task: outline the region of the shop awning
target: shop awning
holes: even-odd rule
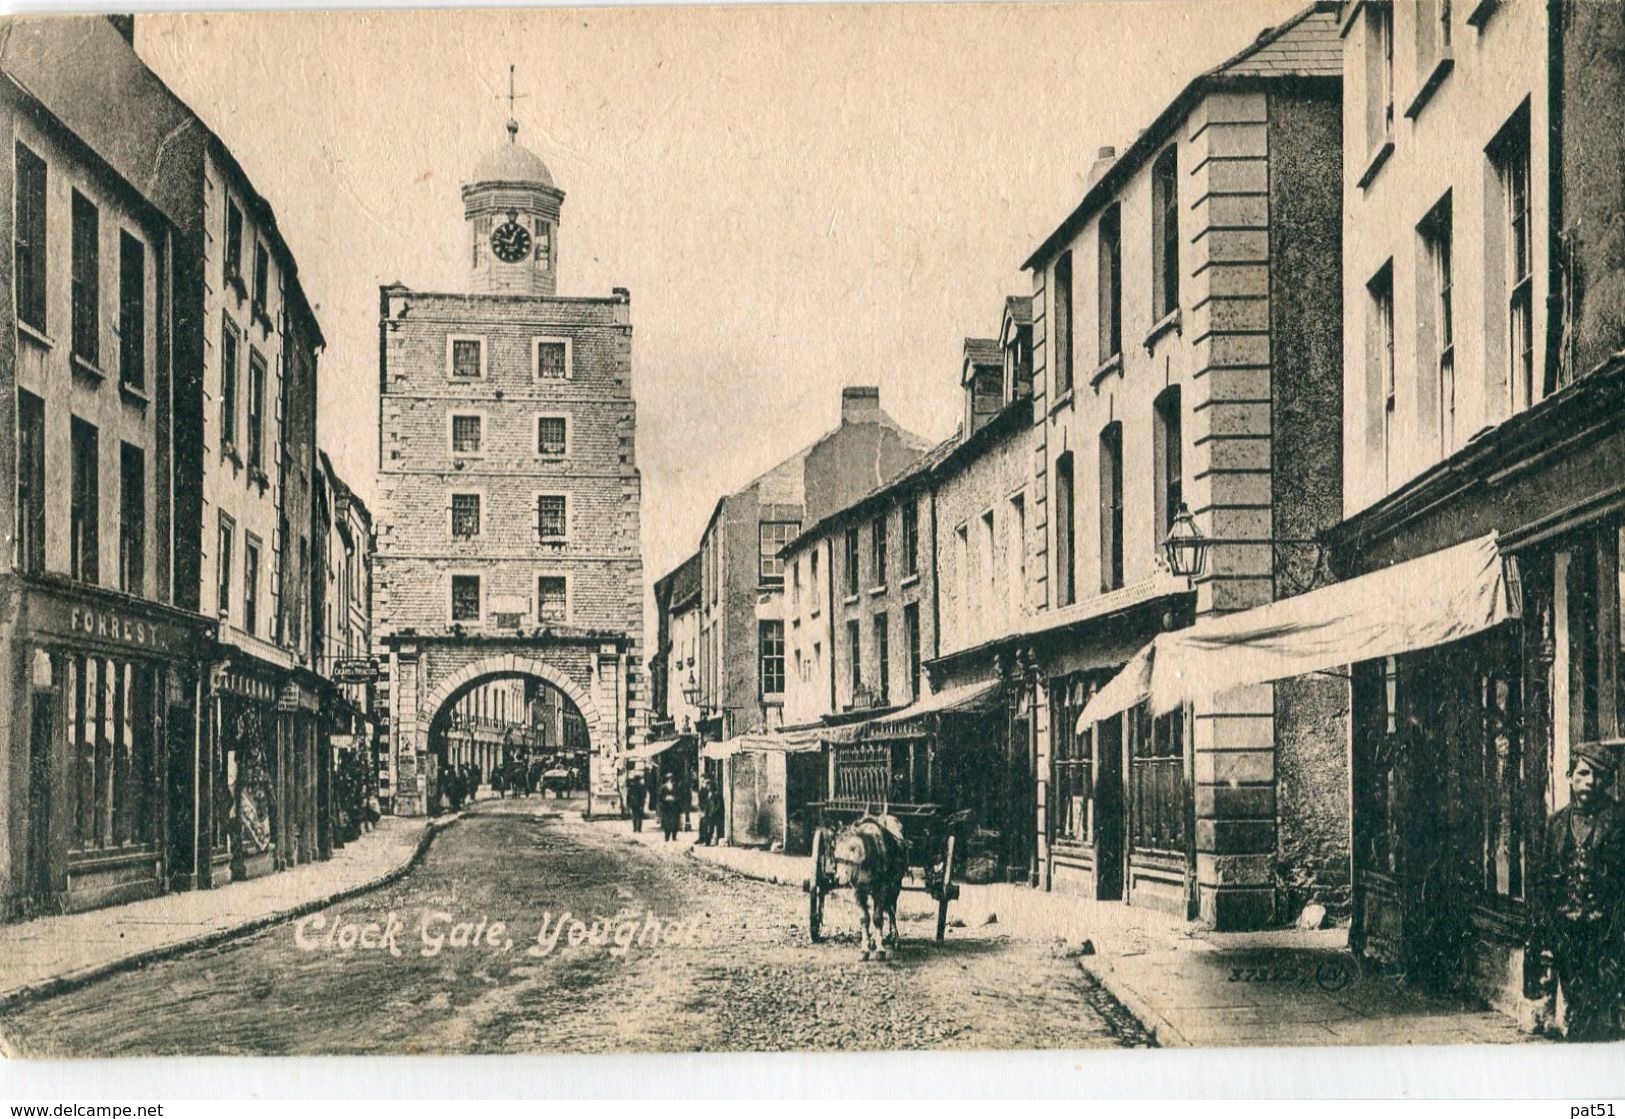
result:
[[[882,728],[895,727],[925,715],[992,710],[994,695],[1001,683],[997,678],[953,687],[923,698],[898,711],[875,720],[874,725]]]
[[[680,735],[674,738],[648,742],[628,750],[622,760],[643,762],[649,761],[680,745],[692,744],[697,740],[691,735]]]
[[[1271,682],[1450,643],[1519,616],[1522,602],[1514,560],[1501,556],[1494,533],[1425,556],[1247,611],[1202,619],[1191,627],[1158,635],[1091,699],[1077,720],[1079,730],[1145,702],[1155,716],[1237,687]]]

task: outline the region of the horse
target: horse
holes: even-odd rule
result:
[[[841,831],[833,842],[836,885],[852,887],[862,917],[861,958],[867,961],[873,955],[883,960],[889,957],[888,945],[895,947],[898,940],[896,907],[908,865],[908,844],[897,819],[889,815],[866,815]],[[887,917],[890,921],[889,938],[886,933]]]

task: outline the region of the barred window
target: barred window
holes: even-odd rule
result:
[[[482,417],[475,415],[453,415],[452,420],[452,450],[456,453],[480,454],[482,443]]]
[[[537,453],[542,455],[559,456],[566,454],[567,442],[567,418],[560,416],[541,416],[537,422]]]
[[[543,540],[558,539],[567,536],[567,501],[564,495],[539,495],[537,501],[537,527],[538,537]]]
[[[454,339],[451,344],[451,373],[454,378],[465,379],[477,379],[482,376],[483,356],[483,345],[481,339]]]
[[[467,493],[456,493],[451,496],[451,528],[453,537],[459,539],[470,539],[479,536],[481,524],[481,500],[479,494]]]
[[[559,341],[538,341],[536,347],[537,376],[541,379],[565,379],[569,377],[566,343]]]
[[[567,620],[567,581],[565,576],[540,576],[538,580],[537,599],[537,619],[542,622],[563,622]]]
[[[480,616],[481,584],[480,575],[454,575],[451,579],[451,620],[455,622],[468,621],[478,621]]]

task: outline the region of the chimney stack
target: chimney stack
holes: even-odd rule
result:
[[[1114,146],[1102,146],[1098,150],[1096,159],[1090,169],[1087,180],[1088,186],[1093,187],[1103,176],[1116,161],[1116,152]]]
[[[841,424],[855,423],[876,422],[880,414],[879,393],[879,386],[848,386],[842,389],[841,404]]]

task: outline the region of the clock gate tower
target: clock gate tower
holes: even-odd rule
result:
[[[466,293],[422,292],[396,282],[380,292],[380,494],[374,586],[375,652],[384,666],[397,812],[419,815],[435,805],[449,732],[462,699],[488,682],[523,677],[553,690],[557,703],[576,710],[589,733],[590,759],[585,775],[591,812],[620,811],[617,774],[627,747],[647,732],[647,695],[642,661],[643,575],[639,540],[641,484],[636,462],[629,292],[619,288],[606,298],[557,296],[558,232],[563,196],[542,160],[517,141],[518,124],[510,120],[508,139],[481,161],[463,191],[471,280]],[[523,757],[523,765],[566,768],[567,758]],[[519,732],[531,713],[509,714]]]

